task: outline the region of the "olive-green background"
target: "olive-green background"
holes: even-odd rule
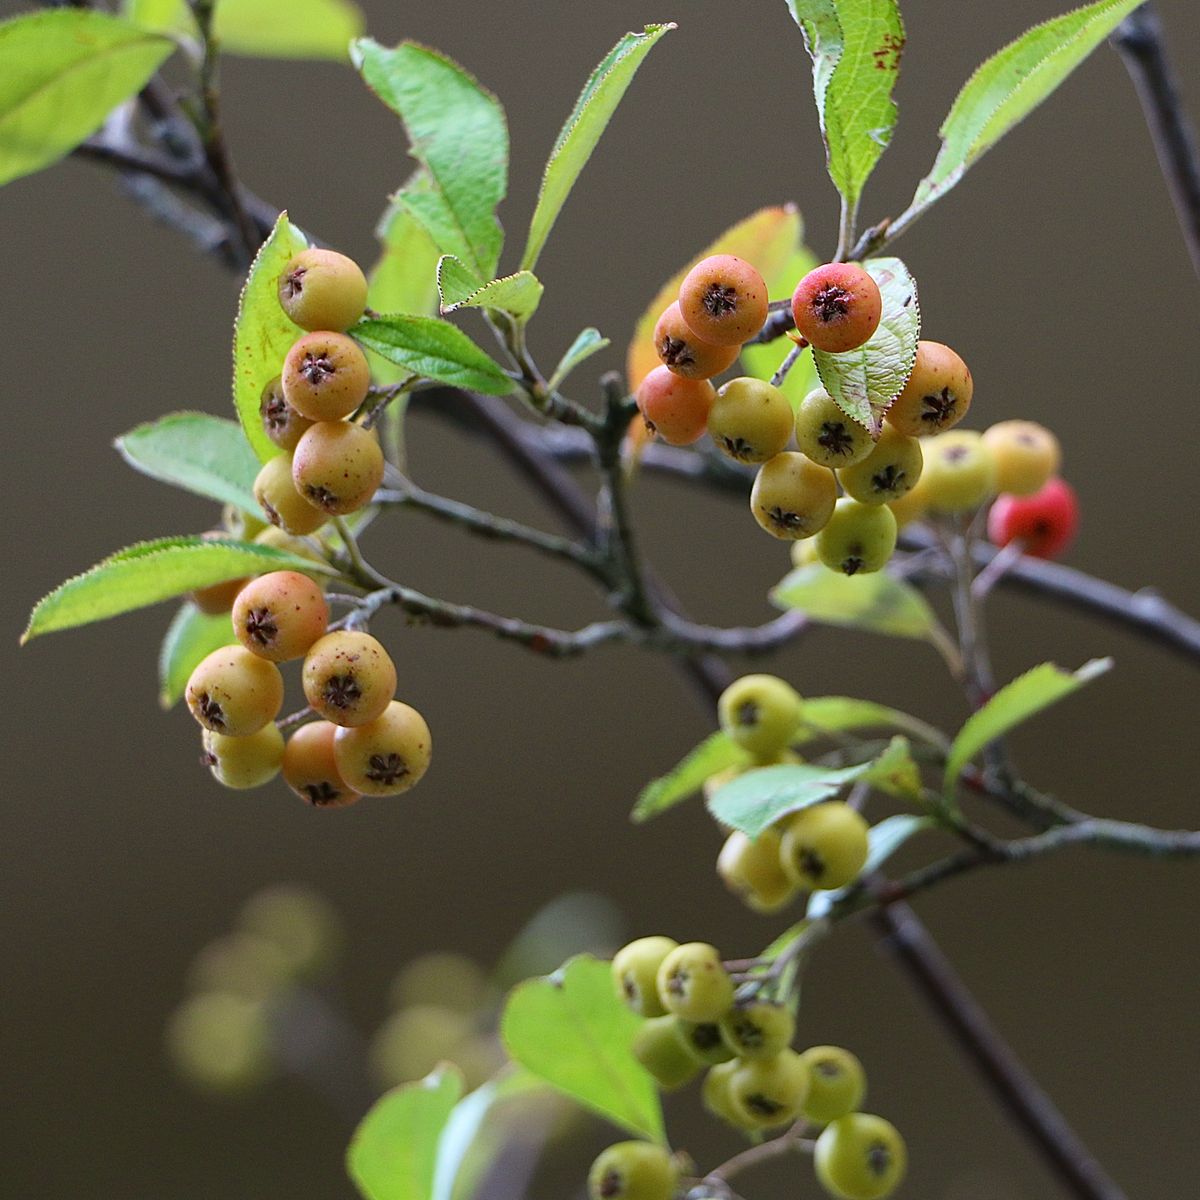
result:
[[[407,955],[442,946],[490,958],[538,903],[570,886],[598,889],[625,907],[631,933],[659,930],[751,954],[783,924],[743,913],[711,873],[719,838],[697,804],[640,830],[625,821],[636,788],[709,731],[710,720],[666,660],[623,648],[556,665],[471,632],[408,631],[393,613],[377,622],[399,665],[401,694],[428,714],[438,746],[435,770],[411,796],[339,812],[309,812],[278,785],[248,795],[219,790],[197,766],[196,729],[185,713],[157,710],[153,664],[168,607],[14,649],[30,603],[64,578],[132,539],[207,528],[212,506],[131,473],[109,448],[113,436],[171,409],[228,410],[228,346],[237,282],[124,200],[102,169],[73,162],[0,191],[5,489],[3,927],[4,1193],[52,1197],[348,1197],[340,1161],[349,1129],[316,1098],[285,1082],[239,1104],[202,1101],[175,1080],[160,1051],[163,1020],[179,997],[189,959],[255,887],[278,880],[308,881],[337,901],[352,928],[344,1004],[365,1030],[380,1016],[387,979]],[[1072,563],[1133,588],[1151,584],[1197,611],[1195,428],[1198,296],[1132,90],[1119,60],[1104,47],[1056,97],[989,157],[898,246],[920,281],[926,334],[957,346],[976,374],[975,424],[1027,415],[1057,429],[1085,516]],[[505,100],[513,139],[513,181],[502,219],[519,244],[546,153],[587,72],[623,30],[668,17],[682,26],[655,50],[564,212],[539,269],[548,289],[531,341],[547,363],[588,323],[620,345],[660,280],[719,231],[764,202],[797,201],[819,252],[831,249],[837,206],[824,169],[801,38],[779,0],[569,3],[522,0],[392,4],[367,2],[371,32],[386,42],[410,35],[448,51]],[[1082,851],[953,883],[917,905],[997,1022],[1130,1194],[1146,1200],[1189,1195],[1196,1172],[1199,863],[1164,864]],[[1051,656],[1068,665],[1111,652],[1116,671],[1012,740],[1029,776],[1087,810],[1171,825],[1196,825],[1196,672],[1161,649],[1062,607],[1000,594],[993,608],[1001,677]],[[802,1038],[846,1042],[868,1063],[872,1108],[896,1119],[910,1140],[912,1171],[902,1196],[932,1200],[1029,1200],[1061,1194],[864,930],[846,929],[818,955],[806,985]],[[323,238],[369,261],[375,216],[410,169],[400,126],[346,68],[230,60],[224,73],[229,137],[245,180]],[[937,123],[974,64],[1058,3],[909,0],[899,131],[867,194],[866,218],[898,212],[935,153]],[[645,547],[701,619],[750,623],[770,616],[763,597],[787,558],[736,503],[647,479],[635,497]],[[598,600],[566,571],[405,515],[372,529],[368,549],[405,581],[439,595],[568,625],[600,614]],[[953,725],[964,713],[935,656],[926,649],[831,631],[807,637],[778,663],[803,691],[868,694]],[[425,418],[412,426],[412,469],[424,485],[551,527],[555,522],[489,452]],[[1200,92],[1189,49],[1200,44],[1200,10],[1189,0],[1161,2],[1193,112]],[[709,1163],[734,1143],[680,1101],[681,1141]],[[748,1188],[752,1197],[815,1195],[804,1174]],[[581,1175],[596,1138],[569,1165]]]

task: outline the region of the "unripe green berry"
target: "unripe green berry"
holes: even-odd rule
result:
[[[678,305],[684,321],[698,337],[714,345],[739,346],[753,337],[762,329],[769,311],[768,292],[763,278],[751,264],[733,255],[721,254],[705,258],[688,273],[680,287]]]
[[[786,1005],[770,1001],[752,998],[737,1001],[732,1009],[721,1018],[719,1025],[726,1044],[735,1055],[744,1060],[773,1058],[788,1048],[795,1031],[795,1018]]]
[[[174,1064],[188,1081],[214,1092],[233,1093],[244,1091],[265,1081],[274,1071],[268,1022],[262,1004],[227,992],[206,992],[189,998],[171,1017],[166,1030],[167,1050]]]
[[[219,615],[229,612],[237,595],[249,580],[245,576],[193,590],[188,596],[199,610],[208,615]],[[225,529],[207,531],[199,536],[204,540],[219,540],[239,536]]]
[[[374,720],[384,712],[396,691],[396,672],[392,660],[379,641],[363,631],[339,630],[325,635],[312,645],[305,658],[302,670],[302,686],[308,703],[318,715],[340,726],[358,726]]]
[[[260,1002],[269,1000],[284,991],[294,982],[286,956],[271,941],[252,933],[238,931],[223,935],[206,944],[193,959],[187,972],[187,986],[192,991],[222,991]]]
[[[233,630],[239,641],[253,653],[276,663],[301,658],[326,631],[329,615],[328,604],[320,587],[309,577],[294,571],[275,571],[251,580],[239,593],[232,609]]]
[[[345,934],[338,913],[323,896],[308,887],[280,884],[261,889],[247,900],[238,917],[238,927],[265,938],[278,947],[288,960],[290,972],[298,978],[316,979],[328,973],[337,958]]]
[[[860,1060],[848,1050],[834,1046],[814,1046],[803,1052],[799,1057],[809,1073],[809,1088],[802,1112],[805,1118],[815,1123],[827,1124],[859,1109],[866,1093],[866,1076]]]
[[[763,463],[783,450],[790,439],[793,421],[792,408],[785,394],[768,382],[750,377],[740,377],[726,383],[720,388],[708,417],[708,432],[715,446],[730,458],[743,463]]]
[[[278,290],[280,304],[290,319],[304,329],[344,331],[362,316],[366,305],[368,286],[362,271],[353,260],[333,250],[318,248],[310,248],[300,252],[289,261],[280,276]]]
[[[589,1200],[670,1200],[678,1183],[678,1171],[669,1153],[664,1147],[645,1141],[626,1141],[610,1146],[597,1157],[589,1171],[588,1182]]]
[[[658,995],[657,984],[658,972],[664,960],[679,945],[675,940],[664,936],[657,935],[637,939],[619,950],[612,960],[612,976],[617,995],[636,1013],[644,1017],[662,1017],[666,1012]]]
[[[283,392],[281,377],[276,376],[264,389],[260,402],[260,415],[265,433],[274,444],[286,452],[292,452],[305,431],[313,424],[312,420],[300,414],[287,400]]]
[[[825,264],[808,273],[796,286],[792,299],[792,311],[797,330],[816,349],[832,353],[843,353],[856,349],[870,339],[880,323],[882,312],[882,297],[877,283],[862,267],[853,263],[839,262]]]
[[[328,521],[327,515],[309,502],[297,491],[293,481],[291,456],[282,454],[265,463],[260,470],[253,486],[254,495],[271,524],[292,535],[301,536],[313,533]]]
[[[904,1141],[891,1123],[877,1116],[855,1112],[842,1117],[829,1124],[818,1137],[814,1153],[814,1165],[819,1183],[833,1196],[841,1200],[882,1200],[898,1187],[906,1171],[907,1155]]]
[[[358,510],[370,502],[383,479],[385,460],[377,438],[371,431],[346,422],[317,422],[301,437],[292,459],[292,478],[297,491],[311,504],[328,515],[345,515]]]
[[[382,714],[370,722],[350,728],[338,728],[334,742],[335,764],[340,775],[352,789],[366,795],[385,796],[403,794],[419,782],[430,765],[432,750],[431,733],[423,717],[412,707],[394,700],[387,705]]]
[[[775,756],[786,750],[802,722],[803,702],[800,696],[786,681],[768,674],[752,674],[740,678],[725,689],[718,701],[718,715],[721,728],[735,742],[761,760]]]
[[[1026,496],[1039,492],[1058,471],[1061,463],[1061,450],[1058,440],[1052,432],[1038,423],[1022,420],[1007,420],[993,425],[983,432],[982,441],[993,457],[996,469],[995,484],[998,492]]]
[[[372,1074],[381,1087],[389,1088],[421,1079],[443,1061],[456,1062],[457,1050],[472,1036],[474,1024],[470,1017],[440,1005],[424,1004],[409,1007],[391,1015],[378,1030],[372,1040],[369,1051]]]
[[[661,1089],[669,1091],[687,1084],[699,1073],[700,1065],[681,1039],[679,1021],[668,1015],[647,1019],[636,1034],[632,1046],[635,1057],[653,1076]]]
[[[896,500],[909,491],[920,479],[923,467],[923,457],[921,443],[915,438],[904,435],[885,423],[873,450],[864,459],[838,471],[838,478],[845,492],[860,503],[881,505]]]
[[[739,346],[719,346],[704,342],[694,334],[683,319],[677,302],[673,302],[660,316],[653,333],[655,348],[662,363],[675,374],[689,379],[708,379],[723,372],[733,365],[739,354]]]
[[[967,413],[973,394],[973,382],[971,374],[965,363],[955,351],[937,341],[919,341],[913,368],[904,388],[885,413],[885,420],[894,428],[907,436],[924,436],[942,432],[956,425]]]
[[[807,891],[837,889],[857,879],[866,861],[868,848],[868,823],[856,810],[844,802],[830,801],[811,806],[786,819],[780,845],[782,867],[796,884]]]
[[[706,1074],[701,1091],[702,1104],[707,1112],[730,1125],[740,1128],[744,1128],[740,1119],[733,1109],[730,1097],[730,1083],[732,1075],[741,1064],[736,1060],[713,1066]]]
[[[329,721],[316,721],[299,727],[289,738],[283,756],[282,775],[289,788],[311,806],[322,808],[340,808],[355,803],[361,797],[347,785],[338,772],[334,750],[334,739],[338,727]]]
[[[782,870],[779,851],[780,834],[773,828],[769,828],[753,840],[740,831],[734,830],[728,836],[717,860],[717,873],[728,888],[756,911],[764,913],[777,912],[797,896],[797,887]]]
[[[997,495],[995,459],[977,431],[954,430],[929,439],[926,443],[926,486],[929,510],[949,514],[971,512]]]
[[[816,464],[800,453],[783,451],[761,465],[753,485],[750,499],[751,511],[761,528],[780,540],[796,540],[814,535],[822,528],[832,514],[837,495],[836,479],[832,471]]]
[[[716,393],[711,383],[704,379],[688,379],[673,373],[666,366],[656,368],[649,372],[637,389],[636,401],[648,431],[672,445],[688,445],[698,440],[705,433],[709,413],[715,400]]]
[[[897,520],[887,505],[863,504],[847,496],[839,499],[829,523],[818,533],[815,540],[818,558],[829,568],[847,575],[872,573],[881,570],[890,559],[896,547],[897,535]]]
[[[716,1021],[694,1022],[674,1018],[677,1022],[677,1033],[685,1048],[700,1065],[711,1066],[730,1061],[734,1056],[734,1051],[730,1049],[722,1036],[720,1025]]]
[[[195,719],[207,730],[230,737],[246,737],[259,731],[276,717],[282,707],[284,692],[282,677],[276,665],[253,654],[240,645],[230,645],[211,652],[193,670],[185,689],[186,702]]]
[[[860,461],[872,452],[875,442],[868,429],[847,415],[824,388],[817,388],[809,392],[798,408],[795,418],[795,431],[799,450],[818,465],[833,468],[842,468]]]
[[[250,789],[261,786],[273,779],[280,771],[285,748],[282,733],[272,721],[251,735],[233,737],[211,732],[206,729],[203,734],[204,760],[209,767],[214,778],[225,787],[240,790]]]
[[[363,352],[354,341],[342,333],[321,331],[306,334],[296,341],[285,357],[281,373],[283,393],[288,403],[303,416],[313,421],[337,421],[351,414],[366,397],[370,384],[370,367]]]
[[[769,1129],[793,1122],[798,1116],[806,1094],[808,1077],[796,1053],[788,1048],[770,1058],[741,1060],[729,1079],[729,1104],[739,1123],[748,1129]]]
[[[684,1020],[696,1023],[716,1022],[733,1003],[733,984],[715,947],[704,943],[685,943],[670,951],[662,962],[657,975],[657,988],[663,1009]]]

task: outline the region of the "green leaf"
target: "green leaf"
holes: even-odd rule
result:
[[[869,842],[868,855],[860,876],[865,876],[877,871],[912,836],[927,829],[935,828],[937,823],[931,817],[909,814],[899,814],[884,819],[870,829],[868,835]],[[843,888],[814,892],[810,898],[807,909],[808,920],[816,920],[826,915],[856,884],[850,884]]]
[[[468,1175],[478,1176],[487,1163],[478,1161],[481,1151],[492,1151],[483,1155],[485,1159],[493,1158],[498,1146],[487,1144],[481,1136],[488,1118],[506,1101],[545,1089],[542,1081],[523,1069],[509,1069],[497,1077],[483,1084],[457,1103],[442,1131],[439,1143],[430,1200],[455,1200],[456,1195],[464,1194],[462,1186]]]
[[[928,603],[913,586],[882,571],[848,576],[816,562],[792,570],[768,595],[778,608],[802,611],[816,621],[888,635],[920,639],[928,637],[937,620]]]
[[[160,704],[165,710],[173,707],[183,695],[189,677],[201,660],[214,650],[233,643],[235,638],[229,613],[209,615],[202,612],[193,604],[189,602],[181,606],[169,626],[160,650],[159,661]]]
[[[915,281],[902,261],[893,257],[868,260],[862,264],[879,286],[882,298],[882,316],[878,329],[864,345],[853,351],[835,354],[813,349],[813,358],[821,384],[848,415],[878,435],[884,412],[903,388],[912,370],[920,333],[920,311]]]
[[[548,384],[550,391],[556,390],[573,370],[589,357],[608,347],[611,340],[602,336],[598,330],[592,327],[583,329],[562,357],[552,374]]]
[[[888,746],[875,760],[862,778],[874,788],[898,799],[918,801],[922,794],[922,782],[919,768],[912,756],[909,741],[904,737],[899,735],[892,738]]]
[[[289,220],[286,212],[281,212],[271,234],[260,248],[252,264],[240,297],[234,331],[233,354],[233,393],[235,409],[247,440],[262,464],[276,456],[280,450],[268,438],[263,428],[259,410],[263,389],[280,373],[283,361],[291,345],[305,332],[285,315],[278,298],[278,280],[289,260],[308,245],[307,239]]]
[[[647,25],[643,33],[626,33],[593,71],[553,146],[543,177],[521,265],[525,270],[533,267],[566,200],[642,62],[660,38],[676,26],[672,23]]]
[[[632,1042],[642,1022],[615,996],[609,964],[584,955],[572,959],[555,975],[522,983],[510,995],[501,1018],[500,1033],[512,1059],[565,1095],[635,1135],[665,1144],[665,1133],[658,1090],[654,1080],[633,1054]]]
[[[140,90],[176,48],[172,41],[121,19],[96,12],[76,8],[30,13],[0,23],[0,185],[55,163],[100,128],[111,111]]]
[[[508,133],[500,103],[455,62],[432,50],[407,41],[391,50],[366,37],[352,43],[351,56],[367,84],[404,122],[413,155],[427,170],[431,187],[405,195],[403,203],[427,231],[442,252],[456,255],[482,280],[494,276],[503,238],[494,211],[507,190]]]
[[[392,1089],[373,1105],[356,1129],[347,1151],[347,1172],[366,1200],[431,1200],[441,1136],[463,1092],[463,1079],[457,1068],[443,1065],[420,1081]]]
[[[720,771],[749,764],[754,759],[750,753],[739,746],[722,731],[717,731],[704,740],[667,774],[649,783],[641,792],[631,815],[633,821],[640,823],[655,817],[698,791],[710,776]]]
[[[110,556],[86,572],[63,583],[35,606],[21,644],[39,635],[98,621],[231,579],[282,569],[291,569],[307,573],[330,570],[319,563],[268,546],[231,539],[203,539],[198,536],[182,536],[136,544]]]
[[[260,465],[236,422],[203,413],[181,412],[164,416],[153,422],[140,425],[117,439],[114,444],[124,459],[138,471],[155,479],[257,515],[260,510],[251,491]]]
[[[512,390],[512,382],[502,369],[463,332],[447,322],[434,318],[395,314],[362,320],[350,330],[351,335],[366,348],[413,374],[462,388],[497,395],[506,395]]]
[[[906,39],[897,0],[788,0],[789,10],[802,31],[813,65],[814,94],[826,149],[829,174],[851,213],[856,212],[864,185],[893,135],[897,112],[892,96]]]
[[[941,128],[942,144],[931,172],[920,183],[908,210],[895,222],[907,224],[957,184],[969,167],[1049,96],[1138,5],[1142,0],[1101,0],[1035,26],[983,63],[962,88]]]
[[[1066,671],[1051,663],[1043,663],[1031,669],[997,691],[988,702],[966,721],[951,746],[945,766],[943,790],[949,793],[967,763],[986,746],[1019,724],[1108,671],[1112,665],[1112,658],[1093,659],[1074,672]]]
[[[716,820],[755,838],[781,817],[831,798],[847,784],[857,780],[871,767],[870,762],[843,768],[833,768],[810,764],[768,766],[747,771],[717,791],[708,802],[708,810]]]
[[[544,290],[543,285],[530,271],[523,270],[511,275],[485,284],[480,282],[460,260],[448,254],[441,259],[438,268],[438,286],[441,299],[441,311],[446,314],[465,307],[504,311],[522,324],[536,311]]]
[[[741,362],[746,374],[769,382],[795,345],[789,338],[781,337],[770,342],[757,344],[747,343],[741,349]],[[800,279],[820,264],[820,259],[802,242],[791,256],[774,271],[765,278],[769,296],[779,298],[791,295]],[[802,355],[791,368],[781,387],[795,411],[817,382],[816,369],[811,355]]]

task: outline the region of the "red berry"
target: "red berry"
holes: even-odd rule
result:
[[[708,417],[716,398],[715,388],[708,380],[685,378],[675,374],[664,365],[651,370],[637,389],[636,400],[647,428],[663,440],[673,445],[686,445],[697,441],[706,431]]]
[[[851,263],[828,263],[809,272],[798,284],[792,297],[792,311],[797,330],[816,349],[832,353],[843,353],[862,346],[876,331],[882,315],[882,298],[876,281],[861,267]]]
[[[988,536],[995,545],[1002,547],[1019,538],[1025,554],[1046,559],[1058,557],[1072,541],[1078,526],[1078,502],[1074,489],[1060,478],[1052,478],[1040,491],[1029,496],[1001,494],[993,504],[988,515]]]

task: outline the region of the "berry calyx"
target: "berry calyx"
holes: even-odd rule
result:
[[[926,492],[930,510],[950,514],[972,511],[996,495],[996,465],[991,453],[977,431],[954,430],[928,439],[925,452]]]
[[[707,379],[684,378],[663,365],[650,371],[637,389],[636,402],[648,430],[671,445],[688,445],[698,440],[706,432],[708,416],[716,397],[715,389]]]
[[[907,1163],[906,1147],[902,1137],[891,1123],[877,1116],[855,1112],[842,1117],[829,1124],[818,1137],[814,1153],[814,1165],[819,1182],[833,1196],[841,1200],[880,1200],[893,1192],[903,1179]]]
[[[881,505],[899,499],[914,487],[922,475],[924,458],[921,444],[916,438],[903,434],[885,422],[881,433],[872,450],[865,458],[838,471],[838,478],[845,492],[859,503]]]
[[[836,480],[832,471],[816,464],[798,452],[784,451],[765,462],[759,470],[752,487],[750,500],[751,510],[760,527],[780,540],[796,540],[814,535],[824,526],[832,515],[837,496]]]
[[[275,664],[253,654],[240,645],[230,645],[211,652],[193,670],[185,689],[185,698],[192,715],[206,730],[233,738],[244,737],[256,733],[275,718],[282,707],[284,692],[282,676]]]
[[[311,248],[300,252],[288,262],[279,278],[278,293],[281,306],[289,318],[303,329],[345,331],[362,316],[366,305],[368,286],[362,271],[352,259],[335,251],[321,248]]]
[[[815,1123],[826,1124],[857,1110],[863,1101],[866,1090],[866,1077],[860,1060],[848,1050],[834,1046],[814,1046],[804,1051],[799,1058],[809,1074],[809,1085],[802,1111],[803,1117]]]
[[[597,1157],[589,1171],[588,1182],[588,1200],[671,1200],[678,1180],[678,1171],[668,1151],[659,1145],[641,1141],[626,1141],[610,1146]]]
[[[711,945],[703,943],[685,943],[670,951],[663,960],[657,975],[657,989],[663,1009],[684,1020],[696,1023],[716,1022],[733,1003],[733,984],[722,963],[719,952]]]
[[[1001,547],[1020,539],[1023,552],[1034,557],[1052,559],[1062,554],[1072,541],[1078,528],[1079,508],[1075,492],[1063,479],[1053,478],[1036,494],[1028,496],[1000,495],[992,505],[988,514],[987,535],[994,545]]]
[[[1052,432],[1036,422],[1021,420],[1010,420],[996,423],[983,432],[982,441],[992,455],[996,468],[995,484],[998,492],[1026,496],[1035,494],[1055,475],[1061,464],[1061,450],[1058,440]]]
[[[232,620],[234,632],[241,644],[258,656],[277,663],[302,657],[326,631],[329,615],[328,604],[320,587],[309,577],[293,571],[274,571],[251,581],[240,590],[232,608]]]
[[[656,351],[661,362],[674,373],[684,378],[707,379],[719,374],[731,367],[738,357],[740,347],[717,345],[705,342],[696,335],[684,320],[677,302],[673,302],[661,315],[654,329],[653,338]]]
[[[349,787],[338,772],[334,750],[334,739],[338,726],[326,721],[316,721],[299,727],[288,740],[283,753],[282,770],[284,780],[294,793],[314,808],[339,808],[348,806],[359,799],[360,795]]]
[[[833,517],[815,537],[817,556],[829,568],[847,575],[867,574],[881,570],[891,558],[897,543],[897,521],[887,505],[863,504],[849,497],[837,500]]]
[[[867,428],[850,418],[824,388],[816,388],[807,395],[796,412],[795,429],[799,449],[816,464],[831,468],[843,468],[860,461],[869,455],[875,446],[875,441]]]
[[[302,686],[307,702],[319,716],[340,726],[350,727],[364,725],[380,716],[388,706],[396,690],[396,675],[394,663],[380,642],[369,634],[360,631],[340,630],[325,635],[313,644],[305,657],[302,670]]]
[[[301,536],[313,533],[327,522],[327,515],[309,502],[298,492],[293,481],[291,456],[282,454],[270,460],[261,467],[253,486],[253,493],[270,524],[289,534]]]
[[[740,677],[724,691],[718,701],[718,717],[722,729],[732,740],[761,760],[772,758],[786,749],[799,728],[803,713],[802,697],[785,681],[768,674],[754,674]]]
[[[781,1053],[789,1046],[795,1031],[795,1018],[785,1005],[770,1001],[754,998],[736,1002],[733,1008],[720,1019],[721,1033],[731,1051],[743,1060],[758,1059],[770,1059]]]
[[[728,1045],[723,1037],[719,1023],[715,1021],[705,1022],[693,1022],[677,1019],[678,1035],[686,1049],[693,1057],[698,1064],[710,1066],[728,1062],[735,1057],[735,1053]]]
[[[346,422],[317,422],[301,437],[292,459],[292,480],[297,491],[313,506],[329,515],[346,515],[363,507],[371,500],[383,479],[385,460],[378,440],[373,432]]]
[[[793,421],[792,408],[785,394],[768,382],[750,377],[741,377],[725,383],[717,392],[715,401],[708,415],[707,428],[715,446],[728,457],[744,463],[763,463],[782,451],[790,439]]]
[[[787,818],[780,844],[781,862],[784,870],[797,885],[807,891],[841,888],[854,881],[862,870],[867,858],[869,826],[863,817],[850,805],[840,801],[828,801],[811,806]]]
[[[816,349],[832,353],[844,353],[860,347],[876,332],[882,315],[882,298],[877,283],[862,267],[852,263],[828,263],[809,272],[796,286],[792,299],[792,311],[797,330]]]
[[[305,431],[313,424],[313,420],[301,415],[287,400],[282,389],[282,378],[278,376],[266,385],[262,394],[259,411],[265,433],[270,440],[281,449],[288,452],[292,451]]]
[[[337,421],[351,414],[366,397],[370,384],[370,369],[363,352],[354,341],[342,333],[322,331],[305,334],[295,342],[285,357],[281,374],[281,386],[287,402],[302,416],[314,421]]]
[[[270,722],[254,733],[246,736],[228,736],[206,730],[203,735],[203,761],[210,767],[213,777],[225,787],[240,790],[255,788],[268,782],[279,773],[285,750],[283,737],[277,725]]]
[[[973,380],[969,369],[959,355],[944,344],[932,341],[919,341],[913,368],[903,389],[885,413],[885,421],[900,432],[909,436],[925,436],[943,432],[958,424],[967,413],[973,396]]]
[[[637,939],[618,951],[611,963],[613,981],[617,994],[631,1010],[643,1017],[660,1017],[667,1013],[659,997],[657,986],[658,971],[667,955],[678,947],[678,942],[668,937],[657,935]]]
[[[716,346],[740,346],[761,330],[767,318],[769,305],[767,289],[761,274],[748,262],[733,255],[724,254],[707,257],[688,272],[680,288],[678,303],[682,318],[697,337]]]
[[[378,717],[366,723],[337,730],[334,741],[334,757],[338,772],[351,788],[365,795],[386,796],[402,794],[417,784],[429,768],[432,752],[432,742],[429,727],[417,709],[393,699]]]

